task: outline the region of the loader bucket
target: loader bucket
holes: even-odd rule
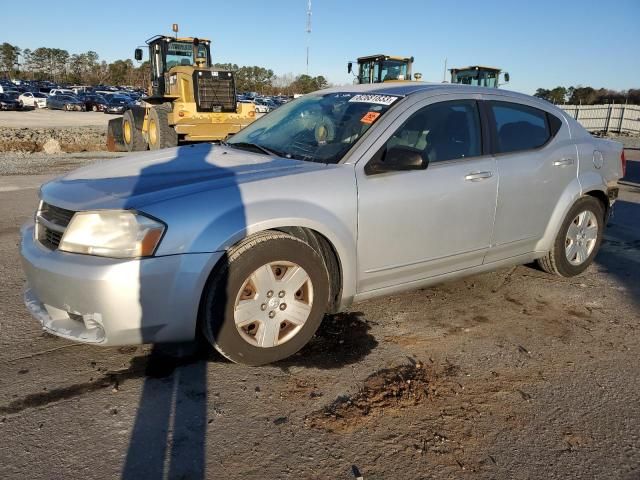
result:
[[[108,124],[107,133],[107,140],[106,142],[108,151],[117,152],[123,152],[127,151],[126,145],[124,143],[122,128],[122,119],[120,117],[109,120]]]

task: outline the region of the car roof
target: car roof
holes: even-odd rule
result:
[[[428,92],[434,95],[451,93],[482,94],[497,94],[517,98],[530,100],[534,97],[524,94],[507,90],[458,84],[425,82],[409,81],[400,81],[396,82],[388,82],[371,84],[338,86],[323,90],[320,92],[347,92],[392,95],[396,95],[405,97],[421,93]]]

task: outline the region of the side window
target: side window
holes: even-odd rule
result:
[[[443,102],[430,105],[420,110],[410,117],[393,135],[387,143],[387,149],[397,146],[408,147],[421,151],[424,159],[430,162],[436,162],[478,156],[482,153],[480,119],[477,104],[474,100],[460,100]]]
[[[495,120],[497,140],[497,153],[505,153],[533,149],[537,148],[547,143],[551,136],[546,112],[529,106],[507,102],[490,101],[489,104]]]

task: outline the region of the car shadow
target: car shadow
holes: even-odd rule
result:
[[[206,471],[206,439],[209,410],[207,374],[209,366],[215,363],[230,363],[201,339],[191,343],[154,345],[149,355],[139,355],[131,358],[129,368],[118,373],[114,380],[125,381],[130,378],[144,377],[141,394],[121,476],[125,480],[145,478],[176,478],[201,479],[214,474]],[[294,366],[327,369],[335,369],[360,361],[378,344],[369,331],[371,327],[360,312],[326,315],[314,338],[298,354],[275,365],[284,370]],[[205,164],[209,172],[224,168],[212,164],[207,158],[214,147],[206,148],[202,145],[196,146],[184,146],[176,149],[174,158],[162,163],[156,163],[142,169],[139,175],[140,179],[131,192],[131,197],[148,192],[154,179],[171,173],[172,167],[197,171]],[[152,305],[158,295],[153,282],[139,281],[139,298],[142,309],[141,332],[145,333],[157,331],[158,326],[148,305]],[[225,200],[243,205],[240,190],[233,172],[227,169],[221,176],[225,177]],[[246,231],[246,215],[243,209],[234,215],[235,231]],[[226,299],[234,292],[227,292],[227,283],[224,276],[217,286],[225,286],[222,296],[217,298],[219,305],[226,305]],[[139,270],[142,278],[145,260],[141,260]],[[212,315],[218,314],[219,306],[212,305]],[[202,229],[203,233],[216,228],[214,224]],[[226,256],[219,261],[224,264]]]
[[[145,377],[134,424],[121,476],[128,480],[144,478],[178,478],[205,479],[205,459],[207,416],[207,361],[192,353],[186,352],[184,345],[166,346],[154,345],[148,358],[134,358],[131,363],[144,364]],[[225,179],[225,198],[235,205],[243,207],[240,191],[233,171],[207,161],[215,146],[210,145],[186,146],[174,149],[175,156],[164,162],[155,162],[141,169],[129,196],[133,199],[154,189],[154,185],[170,180],[179,172],[186,178],[196,178],[204,172]],[[152,338],[144,338],[158,331],[159,326],[152,311],[158,297],[156,282],[144,281],[145,259],[140,262],[139,299],[141,310],[141,330],[144,343],[149,343]],[[242,231],[247,225],[242,208],[234,218]],[[134,203],[127,208],[137,207]]]
[[[617,280],[629,296],[636,304],[640,304],[640,203],[623,200],[618,200],[614,207],[614,213],[605,232],[605,237],[600,251],[596,257],[595,262],[602,267],[605,273]],[[635,192],[640,194],[640,188],[634,188]]]

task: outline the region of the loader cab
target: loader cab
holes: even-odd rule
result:
[[[381,83],[389,81],[404,81],[411,80],[413,57],[401,57],[380,54],[362,57],[357,58],[357,66],[358,70],[355,82],[361,84]],[[352,74],[353,68],[353,62],[348,62],[348,72]]]
[[[498,68],[482,66],[467,66],[469,67],[454,68],[450,69],[451,77],[451,83],[478,86],[482,86],[492,88],[498,88],[500,84],[500,74],[503,73],[504,84],[509,82],[509,73],[505,72]]]
[[[165,74],[175,67],[210,68],[211,64],[210,41],[205,39],[191,38],[180,38],[158,35],[146,41],[149,49],[149,57],[151,73],[151,96],[160,97],[165,95]],[[135,57],[138,61],[142,60],[142,49],[138,48],[135,52]]]

